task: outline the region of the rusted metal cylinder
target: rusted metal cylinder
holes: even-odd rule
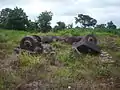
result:
[[[85,41],[96,45],[97,43],[97,39],[94,35],[90,34],[89,34],[85,36],[84,36],[82,40],[84,40]]]
[[[81,39],[84,37],[80,36],[70,36],[72,37],[67,37],[65,38],[65,42],[72,45],[73,43],[81,41]]]
[[[38,42],[41,42],[42,40],[40,36],[36,35],[31,35],[36,39],[37,39]]]
[[[63,37],[57,36],[37,36],[41,38],[41,42],[44,44],[48,44],[53,42],[56,41],[62,41]]]
[[[30,51],[37,52],[37,53],[41,53],[45,50],[43,50],[44,44],[48,44],[53,42],[54,41],[62,41],[66,43],[71,44],[74,49],[75,47],[77,51],[82,52],[88,52],[93,53],[91,52],[99,53],[100,51],[99,47],[97,45],[97,39],[94,35],[88,34],[90,35],[82,36],[68,36],[64,37],[63,35],[63,37],[57,36],[36,36],[38,35],[27,36],[22,39],[20,43],[20,48],[23,49]]]
[[[40,36],[42,44],[43,43],[49,43],[53,42],[53,36]]]
[[[76,50],[77,50],[77,52],[83,53],[87,53],[96,54],[100,53],[100,49],[97,45],[97,40],[95,36],[93,35],[86,35],[88,36],[84,36],[80,41],[73,44],[72,47],[73,48]]]
[[[38,41],[41,41],[40,38],[39,38],[36,36],[27,36],[23,38],[20,42],[20,48],[23,49],[31,51],[35,51],[33,50],[38,46],[42,48],[42,46],[40,42]]]

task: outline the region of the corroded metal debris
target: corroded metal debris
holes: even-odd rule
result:
[[[97,46],[97,40],[95,36],[93,35],[88,35],[84,37],[80,40],[80,41],[73,44],[72,47],[76,49],[74,50],[76,50],[82,53],[86,53],[97,54],[101,52],[100,48],[101,47]]]
[[[49,51],[52,50],[52,46],[50,46],[50,43],[57,41],[61,41],[72,45],[72,47],[76,49],[78,52],[83,53],[89,53],[93,54],[100,53],[100,49],[98,45],[97,44],[97,40],[95,36],[91,34],[84,36],[65,36],[67,37],[63,36],[40,36],[36,35],[28,36],[24,37],[20,42],[20,49],[22,49],[33,52],[38,53],[42,53],[46,51],[46,50]],[[15,52],[16,50],[18,54],[18,52],[17,50],[19,49],[15,49]],[[48,49],[49,47],[49,50]]]

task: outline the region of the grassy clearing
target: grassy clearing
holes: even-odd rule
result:
[[[47,82],[52,81],[57,83],[61,83],[62,81],[63,85],[65,85],[69,82],[75,81],[75,83],[79,82],[82,80],[94,81],[96,83],[97,81],[102,82],[101,78],[105,80],[106,81],[111,79],[112,78],[111,82],[116,83],[116,79],[120,78],[120,64],[119,60],[120,56],[120,48],[119,50],[120,42],[120,37],[114,33],[105,31],[104,32],[100,30],[81,30],[77,29],[79,30],[70,29],[72,30],[68,30],[60,31],[56,33],[50,32],[45,34],[43,33],[35,33],[22,31],[18,31],[0,30],[0,81],[0,90],[11,90],[15,89],[19,85],[28,83],[32,81],[39,80],[43,80]],[[20,55],[17,57],[13,56],[11,57],[14,47],[15,47],[20,44],[19,43],[19,42],[24,36],[29,35],[37,34],[38,35],[52,35],[61,36],[65,35],[74,36],[81,36],[86,35],[91,33],[93,33],[97,36],[101,49],[107,52],[113,57],[112,60],[116,62],[114,63],[103,63],[101,60],[100,56],[83,55],[83,54],[80,55],[75,52],[71,49],[71,45],[66,44],[61,42],[55,42],[51,44],[55,49],[55,55],[49,55],[51,54],[45,55],[47,54],[35,55],[29,55],[28,53],[24,53]],[[53,60],[54,60],[58,63],[56,65],[52,65],[49,63]]]

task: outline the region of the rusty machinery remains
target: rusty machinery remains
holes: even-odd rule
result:
[[[97,40],[95,36],[91,34],[84,36],[65,36],[67,37],[63,36],[62,37],[60,36],[39,36],[37,35],[27,36],[21,39],[23,40],[20,41],[20,45],[19,48],[22,49],[37,53],[42,53],[44,49],[44,48],[48,47],[46,45],[53,42],[54,41],[61,41],[72,45],[72,49],[73,47],[76,51],[77,49],[77,52],[82,53],[87,53],[96,54],[100,53],[100,49],[98,45],[97,44]],[[15,50],[17,51],[16,48]]]

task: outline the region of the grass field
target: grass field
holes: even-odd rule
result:
[[[120,31],[118,30],[105,30],[75,29],[70,29],[72,30],[68,30],[60,31],[55,33],[51,32],[47,33],[37,33],[21,31],[7,30],[0,30],[0,90],[13,90],[17,88],[19,86],[23,86],[26,84],[34,82],[32,81],[36,81],[40,80],[45,82],[46,83],[56,83],[58,88],[59,87],[66,87],[69,85],[73,86],[73,85],[68,83],[81,84],[82,89],[84,90],[86,87],[91,90],[96,90],[94,87],[98,88],[97,90],[105,90],[108,88],[107,90],[112,90],[114,89],[111,88],[115,88],[114,90],[115,90],[116,90],[120,80],[120,60],[119,62],[120,56]],[[55,55],[46,54],[36,55],[29,55],[28,53],[24,53],[18,56],[14,56],[12,53],[14,48],[19,45],[20,40],[25,36],[34,34],[41,35],[69,36],[81,36],[86,35],[91,33],[95,34],[98,40],[99,44],[99,45],[103,51],[108,53],[109,54],[109,60],[103,60],[104,58],[99,55],[95,56],[87,55],[80,54],[82,55],[80,55],[76,53],[72,50],[71,45],[65,44],[67,43],[57,42],[53,42],[51,45],[56,48],[55,49]],[[58,64],[54,65],[51,65],[49,61],[56,60]],[[24,90],[26,89],[21,89]]]

